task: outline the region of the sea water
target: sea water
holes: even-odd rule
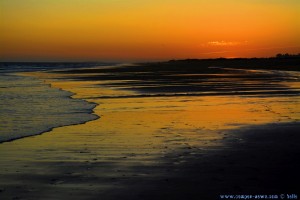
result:
[[[0,142],[4,142],[39,134],[46,132],[56,127],[82,123],[98,118],[96,115],[92,114],[92,110],[96,105],[80,99],[75,99],[71,98],[72,93],[55,88],[51,88],[50,85],[44,83],[43,81],[33,77],[17,75],[16,72],[41,70],[41,68],[34,68],[18,66],[1,66],[0,71]]]

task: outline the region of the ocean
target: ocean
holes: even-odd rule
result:
[[[44,83],[43,81],[33,77],[17,75],[18,72],[41,71],[45,71],[55,69],[85,67],[94,66],[94,64],[71,64],[50,64],[44,63],[31,65],[27,63],[23,64],[11,63],[2,63],[0,67],[0,143],[10,141],[21,138],[40,134],[48,131],[56,127],[83,123],[99,118],[91,112],[96,105],[80,99],[71,99],[72,93],[55,88],[50,87],[50,85]],[[102,64],[97,64],[98,66]]]

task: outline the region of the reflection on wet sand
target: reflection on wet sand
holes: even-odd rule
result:
[[[156,74],[142,76],[136,71],[111,75],[103,72],[90,72],[85,74],[79,71],[67,73],[30,73],[38,76],[55,87],[75,93],[74,98],[82,98],[98,104],[94,111],[101,118],[84,124],[57,128],[49,133],[0,145],[1,165],[1,179],[6,197],[52,198],[61,199],[68,197],[75,199],[86,199],[100,197],[104,199],[144,199],[163,198],[181,199],[194,194],[206,196],[213,194],[213,189],[227,188],[229,192],[242,191],[235,187],[235,178],[226,181],[221,172],[230,168],[230,163],[214,161],[210,154],[217,158],[222,155],[215,152],[236,152],[235,144],[242,144],[245,138],[242,134],[233,134],[232,130],[240,130],[252,126],[256,127],[274,124],[298,123],[300,115],[298,74],[292,72],[281,74],[274,72],[235,70],[239,73],[224,73],[227,69],[222,69],[223,75],[218,70],[211,74],[186,74],[163,72]],[[240,187],[244,187],[244,192],[252,191],[256,184],[255,180],[249,187],[242,183]],[[242,91],[251,92],[244,95],[232,95]],[[193,179],[203,183],[197,188]],[[241,169],[247,174],[247,162]],[[170,193],[172,187],[183,190]],[[203,91],[215,95],[203,95]],[[158,188],[164,184],[164,192]],[[243,159],[243,155],[239,155],[238,159]],[[170,187],[166,186],[172,180]]]

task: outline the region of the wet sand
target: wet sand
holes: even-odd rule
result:
[[[186,73],[173,66],[164,67],[157,70],[156,66],[165,66],[161,63],[156,65],[146,64],[139,66],[127,66],[108,68],[100,68],[49,73],[29,73],[43,79],[52,86],[76,93],[72,98],[80,98],[99,104],[93,112],[101,118],[82,124],[56,128],[50,132],[40,135],[0,144],[0,199],[217,199],[223,194],[276,194],[297,193],[300,167],[299,124],[300,113],[299,100],[299,72],[273,71],[262,69],[226,69],[214,66],[200,70],[187,70]]]

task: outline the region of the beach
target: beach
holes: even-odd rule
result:
[[[46,72],[25,72],[22,76],[36,77],[52,87],[71,92],[74,99],[82,99],[97,106],[90,111],[99,118],[80,124],[58,127],[39,135],[24,138],[0,144],[0,199],[164,199],[222,199],[221,195],[278,195],[299,194],[299,185],[300,151],[299,140],[300,99],[299,68],[294,62],[245,60],[227,61],[222,60],[210,61],[187,60],[156,63],[147,63],[107,66],[67,70],[54,70]],[[283,67],[287,62],[289,67]]]

